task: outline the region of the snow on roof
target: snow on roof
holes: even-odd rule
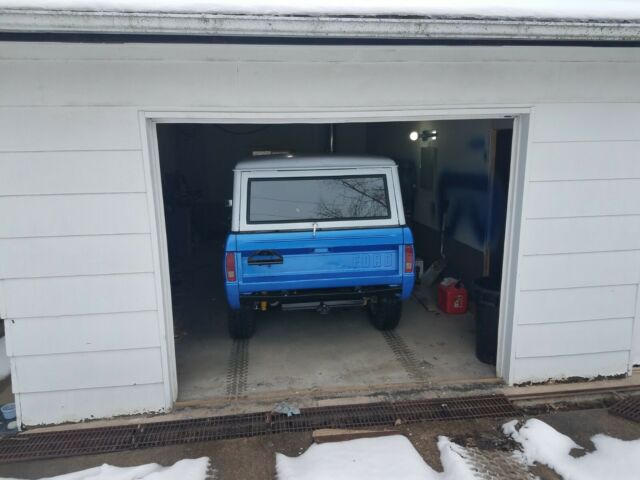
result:
[[[0,9],[13,9],[104,12],[212,14],[246,15],[331,16],[406,16],[472,18],[509,18],[617,21],[640,20],[640,1],[636,0],[433,0],[307,0],[303,1],[297,0],[0,0]]]

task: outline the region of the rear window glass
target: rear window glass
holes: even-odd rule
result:
[[[259,178],[249,179],[248,194],[247,223],[280,223],[371,219],[383,219],[390,218],[388,191],[385,175],[355,175],[349,176],[278,178]]]

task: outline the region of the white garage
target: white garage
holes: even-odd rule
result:
[[[199,377],[187,386],[180,365],[197,365],[199,357],[182,357],[184,341],[174,322],[182,278],[172,278],[172,242],[182,242],[184,250],[215,245],[211,217],[227,181],[198,186],[205,170],[195,168],[227,152],[205,175],[225,179],[240,152],[306,150],[332,153],[332,138],[337,152],[381,155],[422,167],[427,148],[438,148],[439,167],[465,161],[464,145],[478,157],[470,173],[495,159],[495,131],[510,130],[503,247],[500,254],[501,294],[497,360],[489,375],[509,385],[552,380],[631,375],[640,355],[640,97],[640,10],[583,11],[541,21],[524,12],[517,22],[476,11],[474,21],[456,10],[447,20],[417,11],[415,16],[340,16],[346,12],[260,12],[250,17],[244,12],[92,12],[85,9],[36,10],[27,2],[0,2],[0,316],[4,319],[13,391],[21,425],[27,426],[171,410],[187,389],[198,392]],[[437,199],[428,179],[416,177],[416,197],[411,203],[418,251],[428,261],[440,234]],[[168,221],[165,174],[170,167],[192,179],[198,200]],[[490,265],[483,243],[464,240],[465,225],[459,238],[452,238],[448,252],[460,252],[460,276],[482,274]],[[345,386],[313,380],[316,371],[300,371],[290,385],[271,385],[255,392],[310,390]],[[250,358],[262,358],[262,382],[295,361],[290,356],[270,365],[276,343],[248,349]],[[418,359],[429,346],[407,331],[403,340]],[[221,353],[223,361],[238,345],[213,341],[203,349]],[[224,388],[225,369],[207,370],[211,389]],[[334,368],[346,368],[362,361],[351,348]],[[412,144],[408,134],[437,131],[439,137]],[[400,388],[391,375],[365,380]],[[417,319],[425,316],[417,302],[412,307]],[[215,255],[202,264],[213,272]],[[201,334],[198,329],[186,332],[189,339]],[[244,383],[252,381],[251,362]]]

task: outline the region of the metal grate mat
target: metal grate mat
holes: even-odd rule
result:
[[[640,422],[640,396],[632,396],[634,397],[629,397],[614,404],[609,410],[612,413],[622,417],[636,422]]]
[[[0,463],[39,459],[106,453],[145,448],[292,432],[303,432],[323,428],[344,428],[390,427],[400,423],[492,417],[515,416],[521,414],[504,395],[482,396],[397,402],[384,402],[356,405],[304,408],[299,415],[289,417],[269,412],[147,423],[135,425],[95,428],[39,433],[26,433],[0,440]]]

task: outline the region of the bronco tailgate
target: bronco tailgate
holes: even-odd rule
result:
[[[389,228],[370,228],[318,231],[274,232],[235,234],[230,236],[226,251],[235,251],[239,293],[360,286],[385,285],[403,285],[404,245],[413,243],[409,229],[402,227]]]

